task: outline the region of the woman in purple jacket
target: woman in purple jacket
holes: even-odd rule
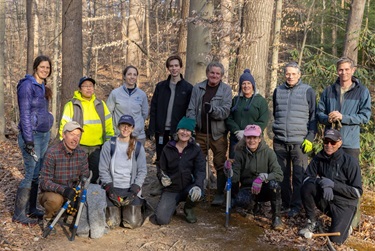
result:
[[[33,219],[43,217],[43,213],[36,208],[37,195],[38,191],[39,176],[39,172],[43,162],[43,158],[48,146],[50,138],[50,130],[53,124],[53,116],[49,111],[49,101],[53,95],[51,89],[46,86],[46,78],[51,75],[52,67],[51,60],[46,56],[39,56],[34,60],[33,69],[33,75],[26,74],[25,78],[20,80],[17,86],[17,93],[20,117],[18,143],[22,153],[24,165],[25,173],[24,179],[20,183],[17,191],[14,214],[12,220],[24,224],[37,224],[37,219]]]

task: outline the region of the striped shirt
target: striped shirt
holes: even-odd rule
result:
[[[62,195],[66,187],[73,187],[78,184],[79,179],[80,175],[89,176],[88,162],[86,153],[78,146],[73,152],[68,152],[62,140],[61,142],[53,146],[48,149],[44,158],[44,162],[40,174],[40,187],[43,192],[53,192],[58,193]]]

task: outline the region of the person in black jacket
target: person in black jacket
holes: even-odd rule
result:
[[[342,137],[339,131],[332,129],[327,129],[324,135],[324,148],[313,159],[306,170],[304,182],[301,191],[302,201],[306,212],[307,222],[307,226],[299,231],[300,236],[308,232],[314,232],[317,227],[317,221],[315,213],[315,206],[325,214],[332,218],[329,232],[340,232],[341,236],[331,236],[330,240],[338,244],[342,244],[348,237],[351,227],[351,223],[356,211],[358,201],[363,192],[362,187],[361,174],[358,159],[351,156],[342,150]]]
[[[155,141],[156,147],[156,163],[158,163],[160,159],[161,153],[164,147],[176,131],[176,128],[178,123],[186,113],[189,104],[193,86],[184,79],[181,73],[182,66],[182,60],[179,56],[175,55],[169,57],[166,62],[166,66],[170,74],[166,80],[162,81],[157,84],[151,101],[150,114],[150,119],[148,131],[149,140]]]
[[[163,150],[160,160],[160,164],[158,168],[158,176],[164,188],[156,210],[155,216],[157,224],[162,225],[169,224],[179,202],[185,201],[184,210],[187,222],[194,224],[197,220],[193,209],[198,201],[202,198],[204,189],[203,185],[205,177],[205,159],[203,153],[192,137],[196,122],[194,119],[183,117],[177,126],[177,131],[173,140],[169,141]]]

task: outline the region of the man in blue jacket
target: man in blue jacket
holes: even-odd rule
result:
[[[371,115],[371,97],[368,89],[360,83],[359,79],[353,76],[356,69],[353,61],[350,58],[344,57],[337,60],[337,68],[338,78],[334,84],[324,89],[317,107],[317,118],[320,123],[326,125],[326,130],[330,128],[335,128],[339,130],[342,136],[342,150],[359,160],[360,148],[360,125],[368,123]],[[352,224],[354,228],[358,227],[360,219],[360,213],[359,210]]]

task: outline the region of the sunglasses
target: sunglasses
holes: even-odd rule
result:
[[[333,146],[335,146],[338,142],[330,140],[323,140],[323,143],[327,145],[330,144]]]

